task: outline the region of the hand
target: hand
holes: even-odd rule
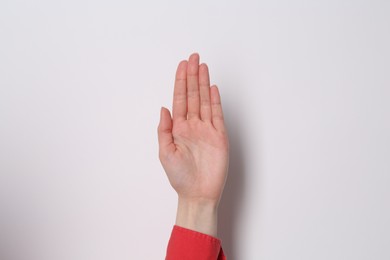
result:
[[[176,222],[189,217],[198,224],[201,217],[212,218],[204,221],[213,223],[209,223],[207,232],[216,235],[216,214],[227,176],[229,156],[229,146],[228,137],[224,122],[220,96],[217,86],[210,87],[209,72],[206,64],[199,65],[199,55],[195,53],[190,56],[189,61],[185,60],[180,62],[177,69],[174,89],[172,117],[169,110],[163,107],[161,109],[158,129],[159,151],[159,158],[171,184],[178,194],[179,198],[178,218]],[[200,217],[194,220],[194,214]]]

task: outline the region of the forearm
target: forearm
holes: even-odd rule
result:
[[[217,224],[218,206],[218,202],[207,200],[198,199],[196,200],[192,200],[181,198],[179,196],[178,203],[177,213],[176,220],[176,225],[189,229],[212,236],[217,238]]]

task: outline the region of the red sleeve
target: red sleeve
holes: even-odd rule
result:
[[[166,260],[227,260],[223,252],[221,245],[221,240],[212,236],[175,225],[174,225],[168,245],[167,250]]]

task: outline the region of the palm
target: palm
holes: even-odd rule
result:
[[[172,186],[180,196],[192,199],[199,198],[214,200],[219,200],[226,179],[228,163],[228,138],[224,125],[218,89],[214,87],[210,88],[208,70],[205,64],[199,65],[199,58],[196,54],[191,56],[189,62],[184,61],[179,64],[176,77],[173,106],[173,121],[167,109],[163,109],[159,127],[160,160]]]

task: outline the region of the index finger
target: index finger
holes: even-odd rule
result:
[[[175,121],[179,119],[182,120],[186,120],[187,118],[187,69],[188,61],[186,60],[182,60],[179,64],[176,73],[174,88],[173,102],[173,106],[172,111],[173,121]]]

